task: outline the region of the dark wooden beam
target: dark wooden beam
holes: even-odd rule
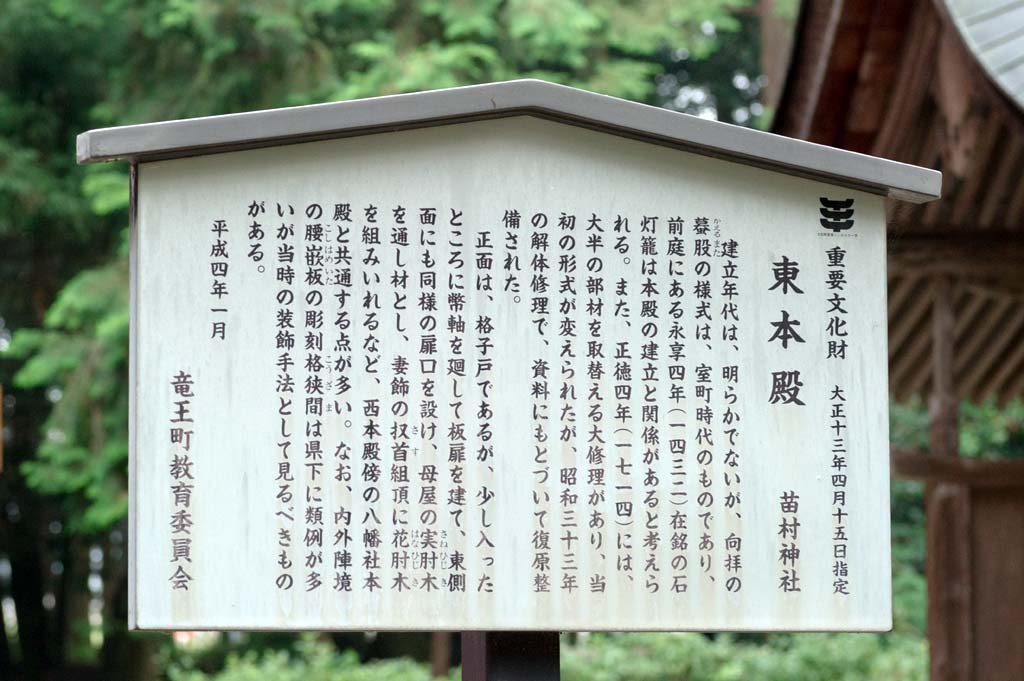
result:
[[[962,338],[955,359],[955,374],[959,377],[982,366],[987,362],[993,348],[993,338],[999,330],[1005,328],[1007,316],[1019,310],[1024,311],[1020,305],[1014,306],[1013,301],[1006,298],[996,298],[982,295],[978,297],[986,301],[986,310]],[[969,389],[965,388],[959,393],[964,397],[969,397]]]
[[[968,487],[995,489],[1017,489],[1024,488],[1024,460],[995,460],[935,457],[925,453],[903,450],[893,450],[891,454],[892,473],[899,478],[962,485]]]
[[[1024,343],[1018,343],[1016,347],[1003,358],[999,370],[989,383],[982,397],[983,401],[994,395],[1001,396],[1004,400],[1012,393],[1007,389],[1010,381],[1016,375],[1024,374]]]
[[[981,228],[985,230],[993,229],[999,220],[1006,220],[1008,206],[1016,193],[1020,193],[1019,186],[1020,168],[1024,166],[1024,139],[1019,132],[1019,128],[1015,128],[1003,141],[995,161],[996,165],[988,187],[980,199],[976,220]]]
[[[870,26],[864,31],[867,40],[856,78],[857,82],[850,99],[849,109],[844,132],[838,146],[863,153],[870,153],[892,98],[902,95],[893,86],[899,71],[901,53],[907,38],[907,28],[915,3],[904,0],[878,0],[873,6]]]
[[[1024,233],[1004,232],[990,233],[980,236],[962,231],[949,231],[927,236],[892,236],[888,241],[888,266],[891,274],[912,273],[918,275],[946,274],[959,277],[963,276],[1005,280],[1020,286],[1024,283]]]
[[[842,14],[843,4],[829,0],[808,0],[802,3],[791,59],[780,102],[773,124],[773,131],[782,134],[800,139],[808,139],[812,131],[812,123],[819,105],[821,91],[826,78],[836,35]]]
[[[959,382],[960,395],[976,400],[985,389],[987,380],[1001,367],[1005,365],[1010,352],[1015,345],[1014,341],[1024,327],[1024,306],[1018,301],[1012,314],[1001,320],[997,329],[988,337],[984,352],[977,355],[972,366],[961,375]]]
[[[899,65],[892,91],[899,94],[890,98],[879,130],[870,153],[897,160],[908,161],[919,146],[922,133],[938,133],[930,127],[923,129],[918,120],[935,66],[934,54],[940,28],[940,24],[931,6],[931,2],[919,1],[907,4],[914,4],[913,12],[904,30],[906,38],[898,58]]]
[[[932,300],[928,294],[929,290],[926,280],[916,278],[911,281],[919,286],[916,298],[911,299],[908,304],[900,309],[898,318],[894,320],[890,327],[889,343],[892,348],[901,348],[912,339],[914,330],[922,324],[928,315],[932,306]]]

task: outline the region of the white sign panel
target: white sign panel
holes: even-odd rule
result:
[[[132,547],[133,625],[149,629],[238,629],[877,630],[890,628],[890,593],[884,211],[878,196],[531,117],[510,118],[140,164],[134,262]]]

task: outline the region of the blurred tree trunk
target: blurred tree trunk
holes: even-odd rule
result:
[[[42,557],[40,542],[39,514],[33,503],[25,496],[19,496],[14,518],[10,518],[12,509],[8,509],[9,520],[14,530],[14,536],[7,546],[11,567],[11,587],[16,611],[21,657],[21,674],[24,681],[40,681],[49,667],[49,644],[45,609],[43,605]]]
[[[10,649],[10,643],[7,637],[7,631],[3,608],[0,606],[0,678],[7,679],[11,679],[15,676],[11,658]]]
[[[128,588],[124,566],[124,560],[109,560],[109,545],[105,553],[105,566],[110,563],[114,564],[111,569],[105,570],[109,588],[104,591],[109,595],[105,600],[104,625],[104,642],[101,656],[103,671],[103,678],[107,681],[157,681],[160,677],[155,667],[153,656],[153,640],[145,636],[132,634],[127,628],[128,606]]]
[[[71,589],[68,566],[71,561],[71,541],[69,537],[64,531],[63,523],[61,523],[61,530],[56,539],[56,548],[53,559],[60,564],[61,568],[58,574],[54,575],[53,582],[53,592],[55,599],[52,640],[53,644],[53,668],[63,670],[66,666],[68,630],[68,601]],[[50,574],[53,569],[47,569],[44,565],[44,574]]]
[[[68,538],[62,577],[62,593],[58,602],[60,610],[59,616],[63,632],[63,658],[67,666],[69,656],[74,664],[74,653],[89,646],[88,608],[90,597],[88,586],[89,563],[87,542],[79,535],[64,535]]]
[[[43,605],[44,583],[44,566],[48,564],[44,552],[45,523],[43,497],[27,487],[19,472],[20,465],[38,445],[39,425],[50,407],[41,391],[19,392],[14,408],[9,409],[5,425],[10,428],[11,436],[5,448],[5,463],[0,494],[5,506],[0,516],[0,538],[11,565],[11,595],[14,601],[20,654],[19,678],[28,681],[39,681],[49,669],[51,648],[47,613]]]

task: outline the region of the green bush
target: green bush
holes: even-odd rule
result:
[[[563,681],[924,681],[927,677],[927,654],[925,642],[917,636],[862,634],[787,634],[747,637],[743,640],[728,636],[711,637],[693,633],[631,633],[627,634],[590,634],[571,643],[564,640],[560,656]],[[338,652],[330,645],[305,637],[291,653],[282,650],[230,656],[224,669],[212,674],[172,664],[166,672],[170,681],[430,681],[428,666],[405,658],[361,663],[355,651]],[[451,681],[461,678],[457,668],[447,677]]]
[[[168,681],[431,681],[430,669],[424,664],[403,658],[361,663],[355,651],[349,650],[340,653],[331,645],[306,637],[296,644],[294,653],[282,650],[229,656],[223,670],[212,674],[176,665],[170,666],[167,670]],[[449,678],[454,681],[460,677],[454,670]]]
[[[562,678],[567,681],[924,681],[927,677],[927,652],[925,642],[918,637],[868,634],[810,634],[766,636],[760,644],[736,640],[727,636],[710,637],[699,634],[595,634],[584,637],[575,645],[562,645]]]

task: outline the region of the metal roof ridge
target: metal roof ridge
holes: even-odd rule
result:
[[[533,115],[703,154],[915,202],[929,201],[940,196],[941,172],[729,124],[536,79],[523,79],[412,93],[91,130],[77,136],[78,163],[118,160],[146,161],[303,142],[516,115]]]

